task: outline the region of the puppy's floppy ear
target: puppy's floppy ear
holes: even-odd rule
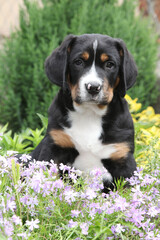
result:
[[[117,45],[119,53],[121,57],[121,63],[119,75],[120,79],[120,81],[117,87],[117,89],[121,96],[124,97],[125,95],[127,90],[133,86],[136,80],[137,75],[138,73],[137,68],[132,56],[129,51],[128,51],[124,42],[120,39],[116,39],[117,41]]]
[[[68,35],[59,47],[54,50],[50,56],[46,59],[45,64],[45,69],[47,76],[51,82],[61,87],[62,87],[65,80],[66,75],[67,59],[70,49],[71,44],[75,38],[75,36],[73,35]]]

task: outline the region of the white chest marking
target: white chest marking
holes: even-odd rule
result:
[[[69,111],[69,119],[71,122],[71,128],[65,128],[65,132],[70,136],[75,146],[79,153],[78,157],[75,160],[73,166],[78,169],[85,172],[92,170],[95,168],[99,168],[103,170],[103,165],[101,159],[105,158],[105,159],[109,158],[111,154],[115,152],[114,144],[103,145],[99,139],[101,135],[102,131],[102,115],[104,115],[107,109],[101,110],[97,106],[90,104],[83,104],[83,106],[75,106],[75,111]],[[112,175],[108,172],[104,177],[105,179],[112,180]]]

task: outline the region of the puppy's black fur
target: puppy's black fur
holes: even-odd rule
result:
[[[81,153],[74,140],[70,134],[70,137],[65,129],[71,129],[73,124],[69,114],[75,112],[79,109],[87,106],[86,111],[90,111],[90,105],[99,111],[105,112],[100,117],[102,120],[101,132],[99,132],[99,139],[97,139],[101,144],[103,148],[111,144],[116,148],[115,153],[106,158],[101,158],[100,152],[100,161],[112,176],[112,180],[104,180],[105,187],[112,187],[112,183],[117,179],[121,177],[131,177],[136,168],[136,164],[133,156],[134,150],[134,129],[132,119],[128,109],[128,105],[124,97],[127,91],[135,83],[137,74],[137,69],[133,59],[126,47],[125,43],[119,39],[115,39],[105,35],[95,34],[87,34],[79,36],[69,35],[62,43],[47,59],[45,63],[45,67],[46,73],[51,82],[61,87],[49,109],[48,127],[45,137],[32,153],[32,158],[40,161],[44,160],[49,161],[52,159],[58,164],[62,163],[74,166],[76,159]],[[94,76],[96,80],[92,80],[91,66],[94,66]],[[83,128],[78,130],[83,133]]]

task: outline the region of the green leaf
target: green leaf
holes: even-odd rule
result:
[[[14,159],[11,160],[12,170],[13,179],[15,186],[17,184],[20,178],[20,166],[17,162],[16,164]]]
[[[43,116],[42,114],[37,113],[37,114],[41,120],[42,124],[45,130],[46,128],[47,130],[48,122],[48,118]]]

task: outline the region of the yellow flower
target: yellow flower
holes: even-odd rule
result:
[[[147,130],[152,134],[152,136],[156,138],[160,138],[160,128],[156,127],[157,126],[153,126]]]
[[[136,97],[133,101],[130,96],[126,95],[125,98],[127,101],[129,105],[130,111],[132,113],[133,113],[137,112],[141,109],[142,105],[141,103],[137,103],[138,99]]]
[[[137,103],[138,99],[137,98],[133,100],[132,100],[130,96],[126,95],[125,97],[129,105],[129,107],[133,120],[135,124],[136,136],[136,143],[138,151],[137,154],[136,160],[138,165],[144,167],[148,166],[159,159],[160,157],[160,114],[156,114],[153,108],[154,107],[149,106],[144,110],[140,112],[141,107],[141,103]]]

